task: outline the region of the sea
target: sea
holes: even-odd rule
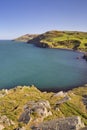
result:
[[[20,42],[8,40],[0,40],[0,89],[8,89],[12,88],[16,86],[22,86],[26,85],[28,86],[35,85],[38,89],[46,91],[51,91],[66,90],[71,89],[75,87],[80,86],[87,83],[87,60],[86,62],[83,58],[82,60],[83,53],[81,52],[69,50],[62,49],[42,48],[37,47],[31,44],[28,44],[24,42]]]

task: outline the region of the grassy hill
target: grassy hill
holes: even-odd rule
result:
[[[28,87],[30,86],[22,86],[24,87],[19,86],[18,87],[8,90],[1,90],[0,93],[0,123],[1,121],[1,117],[6,116],[6,118],[10,120],[10,122],[14,122],[13,123],[9,125],[7,121],[2,122],[3,126],[5,127],[4,130],[17,130],[14,128],[23,127],[27,129],[25,130],[29,130],[31,125],[33,125],[37,122],[39,122],[43,119],[43,122],[46,121],[50,120],[55,119],[66,117],[78,116],[81,117],[81,118],[85,125],[87,125],[87,87],[85,86],[77,88],[74,89],[67,92],[60,92],[56,93],[50,92],[42,92],[35,87],[34,86]],[[31,119],[28,124],[26,124],[22,122],[18,122],[18,120],[20,116],[23,112],[24,107],[27,107],[27,103],[29,106],[29,103],[35,105],[34,102],[43,101],[41,100],[48,101],[50,105],[49,112],[50,110],[52,114],[43,118],[42,117],[44,115],[39,115],[33,111],[30,116],[31,116]],[[29,109],[31,106],[30,104]],[[1,126],[1,122],[0,124]]]
[[[59,31],[53,30],[55,31],[49,31],[45,33],[38,35],[34,35],[36,36],[32,35],[35,37],[30,38],[28,37],[23,40],[27,41],[29,43],[36,45],[34,46],[43,47],[56,48],[71,49],[85,51],[87,51],[87,32],[70,31]],[[22,40],[24,36],[21,37],[15,40]]]
[[[28,42],[27,41],[32,39],[36,37],[37,36],[39,35],[33,34],[27,34],[22,36],[21,36],[13,40],[24,42]]]

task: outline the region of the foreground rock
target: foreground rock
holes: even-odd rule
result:
[[[83,124],[80,117],[66,117],[68,118],[58,119],[52,120],[41,124],[37,127],[36,128],[34,127],[33,126],[32,130],[36,130],[40,129],[45,130],[78,130],[86,126],[84,126],[84,122]]]
[[[18,121],[21,122],[22,122],[26,124],[29,124],[27,123],[31,120],[30,119],[32,113],[35,114],[33,113],[37,114],[37,116],[42,118],[43,119],[48,116],[53,114],[52,113],[50,110],[51,109],[50,104],[47,100],[41,100],[36,102],[34,101],[30,101],[25,105],[24,106],[24,111],[20,116]]]

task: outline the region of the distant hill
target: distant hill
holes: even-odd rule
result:
[[[13,40],[25,42],[27,42],[27,41],[32,39],[36,37],[37,36],[39,35],[33,34],[27,34],[22,36],[21,36]]]
[[[52,30],[54,31],[49,31],[42,34],[36,35],[37,34],[33,35],[29,35],[29,34],[23,36],[16,39],[14,40],[23,41],[36,45],[35,46],[47,48],[47,47],[52,48],[56,48],[71,49],[85,51],[87,51],[87,32],[70,31],[60,31]]]

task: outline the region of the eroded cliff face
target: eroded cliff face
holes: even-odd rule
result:
[[[54,92],[42,92],[32,85],[33,86],[18,86],[10,90],[4,89],[0,91],[0,130],[5,130],[3,129],[10,130],[31,130],[29,129],[35,130],[39,129],[48,130],[48,128],[51,130],[56,130],[58,127],[58,130],[80,130],[80,128],[85,128],[86,130],[87,120],[87,87],[85,86],[77,88],[74,89],[67,92],[59,91],[61,92],[52,93]]]

